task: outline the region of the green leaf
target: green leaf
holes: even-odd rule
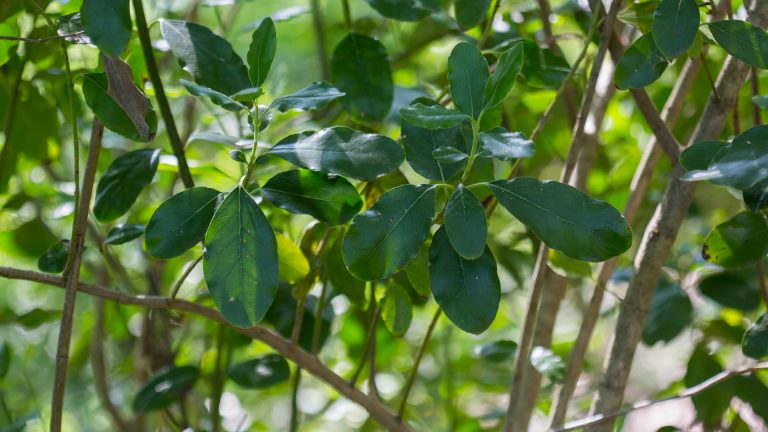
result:
[[[752,409],[764,422],[768,421],[768,406],[765,402],[768,398],[768,386],[755,375],[748,375],[746,376],[737,376],[733,377],[735,396],[750,405]]]
[[[445,228],[440,228],[434,235],[430,249],[430,264],[429,269],[432,292],[436,301],[449,319],[462,330],[474,334],[479,334],[488,329],[496,317],[500,300],[500,285],[495,261],[490,249],[486,248],[483,254],[476,260],[467,260],[458,255],[450,244]]]
[[[617,64],[614,77],[617,88],[623,90],[635,88],[642,88],[654,82],[661,76],[668,66],[668,62],[656,46],[652,34],[648,33],[637,39],[625,52]]]
[[[744,355],[751,358],[760,359],[768,357],[768,313],[762,315],[755,324],[750,327],[745,334],[743,339],[741,348]]]
[[[431,287],[429,277],[429,250],[431,242],[427,241],[420,247],[416,256],[404,269],[408,281],[416,293],[423,297],[428,297],[431,293]]]
[[[742,192],[742,197],[747,207],[751,210],[756,212],[768,208],[768,178],[756,184],[752,187]]]
[[[275,205],[287,211],[297,214],[309,214],[317,219],[330,225],[337,225],[344,224],[350,220],[359,212],[363,205],[362,199],[354,186],[342,177],[332,176],[314,171],[302,170],[295,170],[278,174],[270,179],[259,191]]]
[[[428,185],[403,185],[387,191],[369,210],[355,217],[343,241],[342,250],[343,259],[351,274],[362,280],[375,280],[385,278],[392,275],[400,270],[413,259],[428,236],[435,210],[435,187]]]
[[[394,89],[389,62],[389,57],[384,46],[376,40],[364,35],[351,33],[341,41],[334,51],[331,61],[331,75],[334,82],[342,92],[346,94],[341,100],[342,106],[354,119],[366,123],[375,123],[384,119],[389,113],[394,97]]]
[[[524,45],[523,64],[521,72],[529,86],[537,88],[558,88],[569,74],[571,68],[567,61],[561,56],[556,54],[551,49],[539,47],[538,43],[527,39],[522,41]]]
[[[692,321],[693,305],[686,292],[677,284],[662,277],[658,284],[653,296],[648,314],[642,331],[642,342],[651,347],[659,341],[666,343],[670,342],[682,332]]]
[[[293,284],[303,279],[309,274],[310,268],[309,263],[300,248],[290,239],[283,235],[276,235],[276,239],[278,259],[278,270],[280,280]]]
[[[447,202],[445,213],[445,229],[451,244],[456,252],[464,259],[471,260],[479,258],[484,252],[486,247],[487,227],[485,210],[475,195],[463,185],[460,184]]]
[[[486,15],[490,7],[491,0],[456,0],[454,6],[456,20],[462,29],[470,29],[478,25]]]
[[[692,400],[695,407],[698,419],[704,422],[705,426],[712,426],[719,425],[723,415],[728,408],[733,394],[733,389],[731,383],[726,381],[709,388],[703,392],[693,396]],[[699,344],[694,350],[688,363],[684,381],[686,387],[692,387],[714,376],[723,371],[722,365],[715,357],[707,352],[706,346]]]
[[[343,238],[340,234],[334,242],[327,258],[326,264],[328,271],[329,280],[335,291],[344,295],[353,303],[360,306],[364,305],[366,301],[366,283],[363,281],[352,276],[347,269],[344,263],[342,255],[342,248]]]
[[[156,172],[159,161],[160,150],[147,148],[129,152],[115,159],[98,182],[96,193],[95,204],[93,210],[95,216],[101,222],[110,222],[125,214],[136,200],[144,187],[150,184]]]
[[[399,110],[399,116],[408,123],[422,128],[431,129],[443,129],[458,125],[468,118],[466,115],[449,109],[437,104],[427,106],[417,102],[415,105],[410,105]]]
[[[404,120],[402,126],[402,140],[405,151],[405,156],[409,164],[419,175],[432,180],[447,181],[464,167],[464,162],[452,163],[441,163],[434,158],[433,151],[441,147],[452,147],[464,153],[468,152],[464,134],[460,125],[449,128],[432,130],[412,125]],[[419,98],[412,102],[412,105],[417,104],[428,106],[438,105],[437,102],[424,98]],[[468,133],[468,137],[472,134]]]
[[[548,265],[551,270],[563,277],[575,278],[579,279],[584,278],[592,278],[592,266],[587,262],[581,261],[571,258],[559,251],[550,249],[548,252],[548,256],[549,260]]]
[[[249,389],[260,389],[267,388],[288,381],[290,374],[290,369],[288,363],[282,356],[275,354],[269,354],[264,356],[245,361],[237,364],[230,367],[227,373],[227,377],[241,387]]]
[[[558,182],[543,182],[533,178],[522,177],[507,181],[496,181],[489,184],[499,203],[536,234],[550,248],[561,251],[570,257],[581,261],[599,262],[621,254],[630,248],[632,238],[632,234],[624,218],[618,210],[606,203],[592,198],[575,188]]]
[[[232,160],[240,163],[247,164],[248,162],[246,155],[240,150],[234,149],[236,150],[233,150],[229,151],[229,155]]]
[[[180,78],[180,82],[187,90],[191,94],[198,97],[209,97],[213,103],[220,106],[225,109],[230,111],[237,112],[246,109],[244,105],[231,98],[228,96],[217,91],[204,86],[198,85],[192,82]]]
[[[509,132],[502,127],[498,127],[489,131],[480,133],[479,138],[481,149],[478,153],[478,157],[490,157],[505,161],[521,158],[526,158],[534,155],[534,142],[526,138],[523,133],[517,132]]]
[[[469,158],[467,154],[453,147],[445,146],[440,147],[432,151],[432,155],[435,160],[439,163],[446,164],[458,163],[463,161]]]
[[[44,254],[38,258],[37,266],[40,271],[48,273],[61,273],[65,268],[68,257],[70,242],[69,240],[63,239],[54,244],[46,250]]]
[[[27,329],[35,329],[47,323],[61,320],[61,310],[46,310],[38,308],[34,308],[21,314],[16,314],[16,312],[8,309],[0,310],[0,325],[8,325],[10,324],[19,325]]]
[[[768,96],[753,96],[752,99],[753,103],[763,110],[768,109]]]
[[[448,60],[448,72],[449,88],[455,105],[459,110],[475,119],[479,118],[484,106],[484,92],[490,76],[488,65],[479,48],[471,43],[461,42],[453,48]]]
[[[118,245],[126,243],[140,237],[145,231],[145,226],[141,224],[121,224],[110,230],[103,243],[110,245]]]
[[[272,102],[271,106],[281,112],[286,112],[292,109],[309,110],[321,109],[325,107],[333,101],[344,96],[346,94],[329,83],[324,81],[320,81],[311,84],[303,89],[288,95],[277,98]]]
[[[248,71],[242,60],[234,51],[228,41],[211,32],[208,28],[201,25],[183,21],[162,19],[160,23],[160,29],[163,37],[169,45],[173,53],[179,60],[184,69],[191,74],[197,84],[210,88],[226,95],[232,95],[244,89],[251,87]]]
[[[716,41],[727,53],[749,65],[757,68],[764,69],[768,68],[768,34],[762,29],[744,21],[736,20],[725,20],[709,23],[708,27],[712,35]]]
[[[132,28],[129,6],[129,0],[83,0],[81,11],[81,19],[84,26],[85,33],[91,40],[100,49],[114,56],[119,56],[124,50],[128,44],[131,36]]]
[[[512,89],[517,78],[521,71],[523,63],[524,45],[522,42],[516,42],[500,56],[496,69],[485,85],[484,95],[483,110],[487,111],[502,103]]]
[[[148,254],[156,258],[169,259],[181,255],[203,239],[216,209],[221,193],[216,190],[204,187],[195,187],[184,190],[165,201],[155,211],[146,227],[145,244]]]
[[[150,141],[154,138],[157,128],[157,116],[147,98],[147,109],[145,118],[146,130],[139,130],[129,115],[113,97],[110,92],[109,84],[106,75],[102,73],[83,74],[83,92],[86,103],[106,128],[133,141],[146,142]]]
[[[411,300],[407,292],[398,283],[393,283],[388,286],[385,294],[381,302],[381,315],[387,329],[394,335],[398,337],[403,337],[411,325],[412,317],[412,305]]]
[[[12,348],[7,342],[3,342],[0,346],[0,380],[6,377],[10,369],[10,365],[12,356]]]
[[[768,171],[765,167],[768,162],[768,125],[760,125],[750,129],[735,138],[732,143],[722,148],[715,155],[707,169],[690,171],[683,176],[683,180],[692,181],[707,180],[715,184],[731,187],[742,190],[749,189],[764,179],[768,177]]]
[[[518,344],[511,340],[499,340],[475,347],[475,355],[480,358],[495,363],[500,363],[510,359],[514,358],[518,348]]]
[[[366,0],[367,3],[380,14],[385,17],[401,21],[417,21],[439,10],[441,3],[439,0]]]
[[[251,102],[257,98],[263,95],[263,90],[259,87],[251,87],[241,90],[234,94],[229,97],[236,101],[247,102]],[[264,119],[261,120],[264,121]]]
[[[393,171],[399,167],[404,158],[403,150],[394,140],[382,135],[362,133],[346,127],[336,126],[316,132],[307,131],[287,137],[276,144],[269,152],[303,168],[370,181]]]
[[[720,224],[711,231],[705,240],[702,250],[702,256],[708,261],[727,268],[738,268],[761,260],[768,252],[768,224],[760,213],[742,212],[725,222]]]
[[[181,366],[179,367],[174,367],[158,372],[142,385],[142,387],[133,400],[133,408],[136,413],[141,414],[165,408],[180,400],[180,397],[192,388],[199,376],[200,372],[195,366]]]
[[[699,289],[702,294],[721,305],[746,312],[756,309],[760,303],[760,294],[758,288],[754,283],[756,275],[752,272],[741,271],[726,271],[706,276],[699,282]]]
[[[705,170],[708,168],[714,157],[722,148],[728,145],[728,142],[718,141],[700,141],[686,148],[680,155],[680,162],[683,167],[690,171],[697,170]]]
[[[637,27],[643,33],[647,33],[651,31],[654,18],[654,12],[659,4],[659,0],[651,0],[637,3],[632,2],[617,14],[617,19],[624,23]]]
[[[566,367],[565,362],[550,349],[542,346],[536,346],[531,350],[530,357],[531,363],[536,370],[547,378],[552,382],[557,383],[562,383],[565,377]]]
[[[675,58],[686,52],[696,37],[700,20],[697,0],[661,0],[653,15],[652,32],[654,36],[654,41],[659,50],[665,57],[670,59]]]
[[[276,47],[277,41],[275,27],[273,21],[269,16],[261,21],[260,25],[252,34],[252,41],[247,55],[247,59],[249,67],[249,75],[251,83],[255,86],[262,86],[268,76],[276,51]]]
[[[274,300],[278,282],[278,259],[276,239],[271,227],[258,205],[242,186],[238,185],[223,201],[216,211],[205,236],[205,247],[203,263],[204,276],[210,293],[216,305],[226,319],[235,326],[246,328],[251,327],[261,321]]]

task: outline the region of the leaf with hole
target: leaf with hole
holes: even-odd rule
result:
[[[101,222],[110,222],[125,214],[137,199],[143,188],[151,183],[158,166],[160,153],[159,149],[147,148],[130,152],[120,156],[113,161],[98,183],[96,191],[95,204],[93,210],[95,216]]]

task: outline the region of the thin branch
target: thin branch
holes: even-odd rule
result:
[[[680,144],[670,130],[667,125],[661,118],[647,92],[641,89],[631,89],[631,93],[639,109],[655,136],[657,141],[673,165],[677,163],[680,153]]]
[[[190,274],[203,258],[202,254],[191,263],[189,264],[180,277],[174,285],[171,292],[170,298],[176,298],[178,292],[183,284]]]
[[[607,414],[600,414],[591,416],[575,421],[568,423],[561,428],[555,429],[556,432],[564,432],[578,430],[590,426],[602,424],[631,412],[659,404],[671,401],[689,398],[702,393],[717,385],[737,376],[752,374],[757,371],[768,369],[768,362],[763,362],[748,366],[743,367],[729,371],[724,371],[694,386],[687,389],[676,395],[657,400],[648,400],[637,402],[623,409]]]
[[[43,43],[60,39],[64,39],[82,35],[86,32],[82,31],[78,31],[70,34],[61,35],[57,35],[39,38],[30,38],[10,36],[0,36],[0,40],[15,41],[23,42],[28,43]]]
[[[429,326],[422,342],[420,346],[410,374],[402,395],[398,411],[398,417],[402,420],[405,414],[405,410],[407,406],[407,402],[409,395],[418,373],[419,366],[427,345],[435,328],[442,311],[439,307],[437,309]]]
[[[349,0],[341,0],[344,18],[346,29],[349,32],[353,31],[352,30],[352,25],[353,21],[352,20],[350,7],[349,2]]]
[[[325,46],[325,37],[324,26],[319,0],[310,0],[310,4],[313,28],[315,35],[316,49],[320,64],[321,75],[324,80],[328,80],[330,75],[328,59]]]
[[[349,386],[355,387],[358,379],[366,363],[370,349],[372,340],[372,335],[374,334],[379,315],[378,305],[376,304],[373,308],[373,312],[369,323],[368,330],[365,337],[366,337],[364,344],[363,352],[361,356],[357,367],[352,377],[349,381]]]

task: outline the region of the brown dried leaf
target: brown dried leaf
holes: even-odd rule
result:
[[[150,128],[146,121],[146,117],[149,107],[147,98],[135,84],[133,81],[133,75],[129,65],[119,58],[110,56],[102,53],[101,58],[108,82],[108,93],[126,113],[142,137],[146,139],[151,139],[150,132]]]

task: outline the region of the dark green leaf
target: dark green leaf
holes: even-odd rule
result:
[[[431,288],[429,278],[429,249],[431,242],[427,241],[420,248],[416,256],[405,268],[406,277],[411,286],[417,294],[423,297],[428,297],[431,293]]]
[[[157,117],[148,100],[146,115],[144,119],[146,126],[146,130],[139,130],[129,115],[112,95],[106,75],[101,73],[83,74],[83,92],[86,103],[106,128],[131,140],[143,142],[151,141],[154,137],[157,129]]]
[[[268,312],[265,318],[265,322],[271,323],[280,334],[287,338],[291,337],[294,325],[294,320],[296,315],[297,303],[296,299],[291,295],[291,287],[285,285],[281,285],[278,290],[274,303]],[[317,305],[317,297],[310,295],[305,299],[304,308],[304,314],[301,324],[299,341],[298,345],[308,352],[312,349],[315,330],[315,312]],[[325,307],[321,318],[320,327],[320,342],[319,346],[322,347],[329,335],[331,326],[334,316],[333,307]]]
[[[237,112],[246,108],[245,106],[226,95],[204,86],[198,85],[192,82],[182,79],[180,79],[181,84],[185,87],[190,94],[199,97],[209,97],[213,103],[220,106],[225,109],[230,111]]]
[[[10,369],[10,365],[12,356],[12,348],[7,342],[3,342],[0,346],[0,380],[6,377]]]
[[[762,315],[755,324],[750,327],[745,334],[742,343],[742,352],[748,357],[756,359],[760,359],[768,357],[768,313]]]
[[[252,41],[247,55],[247,59],[249,67],[249,74],[251,82],[254,86],[262,86],[268,76],[276,51],[276,47],[277,41],[275,27],[273,21],[269,16],[262,21],[257,29],[252,34]]]
[[[653,35],[650,32],[637,39],[625,52],[617,64],[614,78],[617,88],[622,89],[642,88],[656,81],[663,73],[666,69],[668,65],[667,61],[654,43]]]
[[[47,249],[42,256],[39,257],[37,264],[38,269],[43,272],[50,273],[61,273],[65,268],[68,257],[70,241],[65,239],[57,242]]]
[[[541,88],[555,88],[559,87],[568,75],[571,67],[565,59],[548,48],[542,48],[533,40],[523,40],[524,50],[522,72],[527,84],[532,87]]]
[[[173,367],[157,373],[144,383],[133,401],[133,408],[135,412],[141,414],[165,408],[180,400],[181,395],[190,390],[199,376],[199,369],[193,366],[181,366],[179,367]]]
[[[534,346],[530,355],[530,362],[537,371],[548,378],[551,382],[558,383],[562,383],[565,377],[566,366],[563,360],[548,348],[541,346]]]
[[[759,68],[764,69],[768,68],[768,34],[762,29],[744,21],[736,20],[725,20],[710,23],[708,26],[712,35],[720,46],[729,54],[749,65]]]
[[[331,102],[345,95],[345,93],[334,87],[330,83],[323,81],[319,81],[311,84],[303,89],[291,94],[277,98],[272,102],[271,106],[281,112],[285,112],[291,109],[308,110],[320,109],[325,107]]]
[[[274,299],[278,282],[278,260],[276,238],[268,221],[252,197],[239,185],[226,197],[216,211],[205,235],[205,247],[203,265],[204,274],[208,289],[216,305],[226,319],[235,326],[247,328],[259,323],[264,317]]]
[[[486,246],[487,227],[485,210],[475,195],[460,183],[447,203],[445,213],[445,229],[451,244],[456,252],[463,258],[469,260],[477,259],[484,253]]]
[[[434,235],[430,249],[430,279],[434,298],[449,319],[462,330],[474,334],[480,334],[490,327],[496,316],[500,300],[500,285],[495,261],[490,249],[486,248],[480,258],[473,260],[465,260],[455,252],[449,240],[444,228],[440,228]]]
[[[706,170],[709,166],[716,154],[724,147],[728,145],[728,142],[718,141],[700,141],[686,148],[680,155],[680,162],[683,167],[690,171],[697,170]]]
[[[389,62],[389,57],[384,46],[379,42],[367,36],[351,33],[343,40],[339,44],[334,51],[331,61],[331,74],[334,82],[342,92],[346,94],[341,100],[343,107],[354,118],[365,123],[374,123],[383,120],[389,113],[394,95],[394,89]]]
[[[263,90],[259,87],[251,87],[241,90],[234,94],[229,97],[237,101],[252,102],[257,98],[263,95]],[[262,130],[263,128],[259,129]]]
[[[489,131],[480,133],[479,138],[481,149],[477,156],[482,157],[489,157],[507,161],[520,158],[526,158],[534,155],[534,142],[526,138],[523,133],[517,132],[510,132],[501,127],[497,127]]]
[[[755,375],[748,375],[746,376],[737,376],[732,378],[734,382],[734,390],[735,396],[750,405],[752,409],[764,422],[768,422],[768,406],[765,402],[768,398],[768,386]]]
[[[743,191],[742,196],[747,207],[751,210],[756,212],[768,208],[768,178],[756,184],[752,187]]]
[[[400,270],[417,255],[420,247],[428,236],[435,210],[435,187],[428,185],[403,185],[386,192],[369,210],[355,217],[343,241],[342,252],[345,264],[353,275],[363,280],[376,280],[390,276]]]
[[[102,222],[109,222],[118,218],[126,213],[137,199],[143,188],[151,183],[158,166],[160,150],[148,148],[126,153],[113,161],[98,183],[93,211],[97,219]]]
[[[313,170],[369,181],[393,171],[402,163],[404,156],[402,148],[394,141],[386,136],[374,134],[365,134],[345,127],[337,126],[314,132],[309,131],[289,136],[276,144],[269,152],[296,165]]]
[[[290,376],[290,369],[288,363],[282,356],[275,354],[270,354],[237,364],[230,367],[227,373],[228,378],[232,380],[241,387],[251,389],[260,389],[270,387],[288,380]]]
[[[163,19],[160,23],[160,29],[163,37],[170,46],[172,52],[179,60],[184,69],[191,74],[197,84],[210,88],[226,95],[232,95],[244,89],[251,87],[248,71],[242,60],[233,50],[229,42],[211,32],[207,27],[189,22]]]
[[[125,243],[140,237],[145,231],[145,226],[141,224],[121,224],[110,230],[104,241],[105,244],[113,245],[117,245]]]
[[[731,382],[725,382],[716,385],[692,397],[693,403],[696,409],[697,417],[707,426],[719,425],[723,415],[728,408],[733,394],[733,388]],[[696,346],[688,363],[684,383],[689,388],[706,380],[723,371],[721,364],[714,356],[707,352],[706,346],[700,344]]]
[[[618,210],[606,203],[592,198],[571,186],[556,182],[543,182],[533,178],[522,177],[507,181],[497,181],[489,184],[499,203],[530,229],[551,248],[562,252],[572,258],[585,261],[598,262],[619,255],[629,249],[632,239],[632,234],[624,218]]]
[[[650,347],[660,341],[665,343],[669,342],[679,335],[692,321],[692,303],[686,292],[681,289],[679,285],[662,277],[654,293],[648,315],[644,324],[642,335],[642,341]]]
[[[194,187],[178,193],[161,204],[153,214],[146,228],[145,243],[149,255],[162,259],[169,259],[181,255],[203,239],[214,214],[220,193],[214,189],[203,187]]]
[[[411,324],[412,316],[412,304],[409,296],[403,287],[396,283],[393,283],[388,286],[385,294],[381,301],[381,316],[388,330],[394,335],[400,337],[404,336]]]
[[[0,325],[6,325],[10,324],[19,325],[27,329],[35,329],[47,323],[61,320],[61,310],[46,310],[38,308],[34,308],[21,314],[17,314],[13,311],[8,309],[0,310]]]
[[[124,50],[130,40],[132,28],[129,6],[129,0],[83,0],[81,11],[81,17],[85,30],[85,34],[89,36],[92,42],[102,50],[114,56],[119,56]]]
[[[687,51],[696,37],[700,20],[697,0],[661,0],[655,11],[652,26],[652,32],[656,46],[663,55],[671,59],[679,56]]]
[[[230,150],[229,153],[230,158],[235,161],[241,163],[246,164],[248,163],[246,155],[240,150]]]
[[[430,129],[443,129],[458,125],[468,118],[466,115],[449,109],[437,104],[428,106],[419,103],[402,108],[398,111],[401,118],[410,124],[423,128]]]
[[[760,295],[757,287],[747,275],[754,276],[751,272],[746,274],[742,271],[726,271],[704,277],[699,284],[699,289],[703,295],[724,306],[743,311],[750,311],[755,309],[759,306],[760,300]]]
[[[516,42],[512,47],[507,50],[500,56],[496,69],[485,85],[484,95],[483,110],[487,111],[502,103],[513,87],[517,77],[520,73],[523,65],[524,45],[522,42]]]
[[[453,147],[445,146],[436,148],[432,153],[433,158],[439,163],[444,164],[450,164],[462,162],[468,158],[468,155],[461,151]]]
[[[323,222],[333,225],[344,224],[353,218],[362,208],[363,202],[355,187],[342,177],[332,177],[326,174],[307,170],[295,170],[281,173],[273,177],[260,189],[261,193],[275,205],[290,212],[298,214],[308,214]]]
[[[438,0],[366,0],[366,2],[380,14],[385,17],[402,21],[417,21],[439,10],[441,2]]]
[[[363,281],[352,276],[347,269],[344,263],[342,255],[342,249],[343,237],[341,234],[334,242],[326,261],[329,280],[335,291],[344,295],[353,303],[360,306],[364,305],[366,301],[366,283]]]
[[[725,222],[720,224],[711,231],[705,240],[702,250],[702,256],[710,262],[728,268],[738,268],[761,260],[768,252],[768,224],[760,213],[742,212]]]
[[[500,340],[475,347],[475,355],[482,359],[495,363],[500,363],[513,358],[517,352],[518,344],[511,340]]]
[[[478,25],[488,12],[491,1],[489,0],[456,0],[454,6],[456,20],[462,29],[470,29]]]
[[[484,90],[489,80],[489,70],[487,62],[478,47],[466,42],[461,42],[453,48],[448,60],[448,76],[450,92],[456,107],[462,112],[478,120],[484,104]]]

